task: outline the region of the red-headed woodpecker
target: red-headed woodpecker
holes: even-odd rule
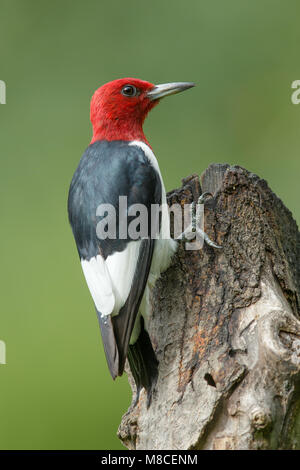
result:
[[[157,380],[158,363],[147,330],[147,318],[149,290],[163,271],[168,268],[177,245],[170,237],[169,215],[166,203],[166,192],[157,160],[144,134],[142,126],[147,114],[163,97],[175,94],[194,86],[193,83],[180,82],[157,85],[137,79],[126,78],[109,82],[98,89],[92,97],[91,106],[91,120],[93,127],[93,138],[81,159],[70,186],[68,201],[69,219],[77,246],[84,275],[95,305],[100,326],[107,361],[112,378],[122,375],[127,357],[137,388],[137,400],[142,386],[147,390],[148,406]],[[130,209],[135,203],[147,208],[150,215],[152,205],[161,206],[157,230],[153,225],[152,217],[147,218],[147,233],[138,238],[130,236],[127,231],[125,236],[120,236],[121,224],[126,230],[133,219]],[[103,220],[105,214],[98,207],[111,207],[115,209],[113,220],[116,225],[115,236],[98,237],[97,227],[100,212]],[[120,197],[126,197],[127,205],[121,208]]]

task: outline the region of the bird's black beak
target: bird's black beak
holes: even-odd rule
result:
[[[156,85],[153,89],[148,92],[147,95],[149,99],[154,100],[160,99],[166,96],[179,93],[188,89],[195,86],[195,83],[191,82],[175,82],[173,83],[169,83]]]

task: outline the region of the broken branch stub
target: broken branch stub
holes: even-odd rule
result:
[[[300,234],[290,212],[270,189],[265,181],[241,167],[213,164],[201,175],[201,188],[215,195],[205,204],[205,230],[209,237],[224,248],[217,250],[206,245],[200,250],[187,252],[181,242],[172,266],[160,278],[151,294],[152,313],[149,323],[149,332],[159,363],[159,377],[151,406],[147,410],[145,393],[142,392],[138,404],[124,415],[117,434],[128,449],[259,449],[300,448],[300,333],[299,310],[300,286]],[[168,204],[197,201],[201,192],[198,175],[183,179],[183,187],[168,194]],[[134,393],[134,383],[127,368],[130,383]]]

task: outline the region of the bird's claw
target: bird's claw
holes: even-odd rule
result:
[[[202,214],[200,210],[200,206],[206,202],[207,198],[214,197],[210,192],[204,192],[198,199],[197,203],[192,202],[191,207],[191,223],[184,232],[179,235],[176,239],[180,241],[187,242],[191,241],[197,234],[210,246],[217,249],[221,249],[223,246],[218,245],[210,239],[206,233],[201,229],[199,227],[200,220],[202,216]]]
[[[199,196],[197,204],[205,204],[206,201],[209,196],[209,198],[213,197],[213,194],[209,192],[205,191],[207,192],[202,193],[200,197]]]

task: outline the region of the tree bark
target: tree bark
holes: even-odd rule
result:
[[[197,175],[184,179],[182,187],[168,194],[168,205],[178,202],[182,205],[198,199],[202,191],[210,191],[214,196],[205,203],[205,231],[212,240],[223,247],[220,251],[205,244],[201,250],[187,251],[181,242],[172,266],[159,279],[151,295],[152,314],[149,323],[149,332],[159,363],[159,377],[150,409],[146,408],[146,395],[143,390],[136,408],[131,406],[122,419],[118,433],[120,440],[130,449],[164,450],[197,449],[300,449],[300,323],[299,319],[300,281],[300,234],[291,213],[270,189],[264,180],[240,167],[213,164],[201,175],[201,186]],[[135,395],[133,379],[127,368],[130,383]]]

